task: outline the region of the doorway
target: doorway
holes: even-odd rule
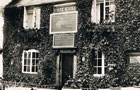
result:
[[[61,63],[61,70],[62,70],[61,74],[62,78],[61,77],[62,85],[63,87],[64,85],[64,83],[67,83],[65,82],[71,78],[73,78],[73,65],[74,59],[74,55],[69,53],[67,54],[68,53],[64,53],[60,55],[62,56],[60,58],[62,62]]]

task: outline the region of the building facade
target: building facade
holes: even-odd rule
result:
[[[3,59],[4,60],[3,65],[4,65],[3,72],[3,81],[4,85],[10,86],[14,86],[16,82],[16,86],[31,87],[40,87],[45,85],[47,87],[60,89],[63,88],[94,88],[92,89],[114,87],[139,85],[140,83],[139,76],[140,78],[139,69],[140,58],[139,25],[139,9],[140,11],[139,1],[127,0],[128,1],[120,0],[45,0],[41,1],[29,0],[23,0],[17,1],[13,0],[5,9],[4,15],[5,17],[4,36]]]

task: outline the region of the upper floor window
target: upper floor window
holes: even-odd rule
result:
[[[40,26],[40,7],[24,7],[24,19],[23,26],[25,29],[29,29],[29,28],[33,29],[34,28],[38,28],[39,30]]]
[[[114,22],[115,20],[115,7],[114,0],[93,0],[92,11],[91,15],[92,13],[91,17],[92,15],[92,22],[97,23],[105,23]]]
[[[94,76],[103,76],[105,73],[105,69],[104,58],[105,60],[104,56],[103,52],[102,52],[99,50],[94,50],[96,51],[92,52],[94,54],[93,57],[94,55],[93,60],[93,70],[94,74],[93,72]]]
[[[23,73],[27,73],[36,74],[38,72],[38,68],[39,56],[39,52],[36,50],[30,50],[26,51],[23,51],[22,62],[22,71]]]

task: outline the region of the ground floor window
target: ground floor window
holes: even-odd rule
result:
[[[140,65],[140,52],[129,52],[131,53],[127,53],[128,57],[128,63],[132,65]]]
[[[39,52],[38,51],[33,49],[34,50],[26,50],[28,51],[24,50],[23,52],[22,61],[22,72],[25,73],[29,73],[36,74],[38,72],[38,68],[39,56]]]
[[[104,53],[99,50],[94,50],[93,55],[93,68],[94,76],[103,76],[105,73],[105,67],[104,62],[105,56],[104,58]]]

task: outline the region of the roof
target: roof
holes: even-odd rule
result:
[[[68,2],[68,1],[74,1],[74,0],[21,0],[15,4],[16,4],[12,5],[13,7],[30,6],[32,5],[48,4],[48,3],[60,3],[60,2]],[[11,5],[10,5],[11,6]]]

